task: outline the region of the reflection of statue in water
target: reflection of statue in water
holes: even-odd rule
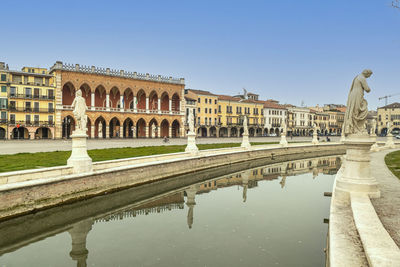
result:
[[[77,122],[77,130],[81,132],[85,132],[86,134],[87,126],[87,116],[86,114],[87,108],[85,100],[82,96],[82,92],[83,91],[79,90],[76,92],[76,96],[71,106],[74,110],[73,111],[74,116]]]
[[[286,179],[286,175],[282,175],[281,182],[280,180],[281,188],[283,188],[285,187]]]
[[[350,91],[348,96],[347,105],[344,122],[344,132],[346,135],[351,134],[368,134],[365,128],[365,124],[368,113],[368,104],[364,97],[364,91],[369,92],[371,91],[367,83],[366,78],[369,78],[372,74],[372,70],[364,70],[362,73],[354,78]]]
[[[189,130],[190,133],[194,133],[195,129],[194,131],[194,119],[193,110],[191,109],[189,109],[189,114],[188,118]]]
[[[243,135],[249,135],[248,129],[248,125],[247,116],[244,116],[243,125],[243,130],[244,128]]]

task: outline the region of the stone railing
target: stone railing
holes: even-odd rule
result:
[[[152,81],[159,82],[177,84],[185,84],[184,78],[178,78],[168,77],[160,75],[154,75],[147,73],[146,74],[134,72],[130,72],[122,70],[115,70],[108,68],[103,68],[92,66],[91,67],[83,65],[75,64],[69,64],[58,61],[50,68],[50,72],[57,70],[62,70],[76,72],[89,73],[93,74],[113,76],[127,78]]]

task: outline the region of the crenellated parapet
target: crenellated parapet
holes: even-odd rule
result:
[[[104,75],[127,78],[133,79],[150,81],[167,83],[178,84],[185,84],[185,78],[177,78],[151,74],[147,73],[130,72],[128,71],[111,69],[109,68],[104,68],[92,66],[88,66],[77,64],[71,64],[65,63],[58,61],[50,68],[50,72],[57,70],[61,70],[75,72]]]

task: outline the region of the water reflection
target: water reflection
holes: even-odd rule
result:
[[[196,227],[196,222],[194,210],[196,206],[196,195],[201,195],[220,189],[234,186],[241,187],[241,197],[243,202],[247,202],[252,196],[251,191],[259,186],[259,181],[271,181],[278,180],[281,190],[285,189],[290,186],[290,182],[297,175],[311,172],[314,180],[321,174],[335,174],[340,166],[340,159],[336,156],[309,159],[294,160],[289,162],[273,163],[268,165],[244,170],[236,170],[232,168],[219,168],[205,172],[200,172],[195,175],[191,174],[152,184],[129,189],[119,192],[44,211],[7,221],[0,224],[0,255],[10,255],[15,251],[46,238],[64,232],[68,232],[72,241],[72,248],[69,254],[70,258],[76,262],[76,266],[86,266],[89,253],[87,246],[87,237],[94,224],[133,219],[138,216],[161,213],[184,209],[185,204],[187,208],[186,222],[188,229]],[[186,180],[192,180],[192,184],[184,184]],[[8,262],[12,262],[12,257],[7,257]]]

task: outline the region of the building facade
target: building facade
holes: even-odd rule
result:
[[[5,139],[50,139],[54,138],[55,129],[54,126],[55,104],[55,96],[54,77],[47,72],[47,69],[43,68],[24,67],[21,71],[10,70],[4,67],[1,76],[1,94],[2,98],[1,102],[2,110],[2,123],[6,120],[7,126]],[[3,99],[6,94],[7,100]],[[7,111],[5,115],[4,107]]]
[[[396,102],[391,104],[381,107],[377,109],[377,134],[384,135],[385,135],[389,132],[388,131],[392,132],[396,135],[400,130],[400,103]],[[389,121],[391,125],[390,129],[388,129],[388,125]]]
[[[279,102],[274,100],[267,100],[264,104],[264,122],[265,120],[264,129],[264,135],[274,135],[276,134],[278,136],[282,133],[283,129],[283,122],[287,123],[287,109],[283,105],[279,105]]]
[[[305,107],[298,107],[290,105],[287,106],[288,114],[288,133],[289,135],[300,136],[308,136],[313,128],[313,117],[310,112],[310,109]]]
[[[89,138],[112,138],[179,137],[184,135],[185,110],[184,89],[184,78],[175,78],[158,75],[143,74],[135,72],[126,72],[122,70],[116,70],[85,66],[66,64],[57,61],[50,69],[50,74],[55,76],[55,88],[56,111],[55,118],[56,125],[55,138],[68,138],[76,127],[71,105],[78,89],[82,90],[82,95],[86,100],[88,121],[87,132]]]

